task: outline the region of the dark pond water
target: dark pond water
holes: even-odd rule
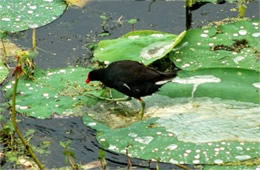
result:
[[[96,42],[102,39],[114,38],[131,31],[131,25],[127,23],[127,20],[138,17],[139,21],[135,24],[136,29],[150,29],[173,33],[177,34],[185,30],[185,15],[184,2],[180,1],[162,1],[154,2],[150,7],[150,1],[121,1],[93,1],[82,9],[74,8],[70,8],[58,19],[54,22],[46,26],[37,29],[37,39],[40,54],[35,60],[37,67],[44,69],[51,68],[61,68],[70,65],[78,65],[87,67],[90,63],[91,53],[87,48],[88,43]],[[18,124],[24,133],[28,129],[35,129],[36,131],[31,141],[32,144],[37,145],[41,142],[46,140],[51,141],[50,149],[51,153],[47,155],[38,155],[47,168],[55,168],[67,166],[64,160],[63,148],[59,145],[59,141],[71,140],[72,142],[70,146],[75,154],[77,162],[84,164],[98,160],[98,152],[99,146],[95,137],[95,131],[83,125],[81,117],[40,120],[27,117],[19,117],[22,121]],[[193,27],[200,27],[207,24],[212,21],[217,21],[229,17],[237,17],[237,12],[230,10],[237,7],[236,5],[226,3],[222,5],[208,4],[193,12]],[[105,155],[112,170],[118,167],[126,167],[127,163],[125,156],[109,152]],[[27,31],[11,36],[11,39],[19,45],[25,47],[31,47],[31,31]],[[259,1],[249,3],[246,16],[250,18],[259,18]],[[112,35],[108,37],[98,37],[97,35],[104,31],[101,26],[102,21],[100,18],[101,14],[110,18],[106,25],[106,29]],[[133,164],[140,168],[156,168],[153,162],[150,167],[147,161],[133,159]],[[160,164],[161,169],[178,169],[176,166],[165,164]],[[9,169],[11,164],[4,164],[2,169]],[[3,93],[0,91],[0,102],[4,102]]]

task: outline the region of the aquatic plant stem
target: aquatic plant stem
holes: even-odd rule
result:
[[[36,28],[33,28],[32,31],[32,50],[35,51],[37,47],[36,36]]]
[[[15,81],[13,89],[12,100],[12,121],[15,131],[17,134],[19,138],[22,142],[26,149],[30,154],[32,158],[35,162],[38,165],[39,169],[43,170],[44,168],[44,167],[40,162],[39,160],[34,153],[31,147],[24,138],[22,134],[18,128],[16,118],[16,107],[15,109],[16,103],[16,97],[17,89],[19,78],[19,73],[20,75],[19,71],[16,70],[15,73]]]
[[[128,170],[131,170],[132,169],[132,165],[131,160],[129,156],[129,150],[128,152],[129,144],[126,148],[126,154],[128,165]]]

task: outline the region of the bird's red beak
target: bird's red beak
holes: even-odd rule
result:
[[[88,73],[88,77],[85,82],[87,84],[91,81],[90,78],[89,74]]]
[[[87,85],[91,80],[90,79],[90,78],[87,78],[85,82],[86,82]]]

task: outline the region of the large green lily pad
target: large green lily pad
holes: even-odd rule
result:
[[[66,8],[66,4],[61,0],[22,0],[24,1],[16,0],[1,0],[0,3],[0,30],[3,31],[12,32],[16,32],[26,30],[30,28],[36,28],[47,24],[53,21],[59,17],[63,13]]]
[[[237,102],[233,100],[226,100],[207,98],[172,98],[155,94],[144,99],[147,104],[145,116],[145,120],[133,123],[127,126],[114,129],[103,123],[92,118],[97,112],[89,112],[83,118],[83,122],[87,125],[97,130],[98,134],[97,138],[100,144],[109,150],[118,153],[126,153],[127,146],[130,157],[140,158],[147,160],[156,160],[176,164],[220,164],[228,162],[234,162],[251,159],[259,157],[260,151],[259,120],[259,116],[260,105],[244,102]],[[116,121],[113,125],[122,123],[122,116],[115,117],[116,113],[110,112],[111,116],[107,117],[107,122]],[[132,101],[124,103],[125,107],[130,107],[134,110],[136,105],[131,106]]]
[[[82,114],[78,112],[82,106],[87,105],[95,104],[97,101],[97,99],[92,97],[86,96],[86,94],[91,94],[99,96],[105,92],[101,89],[95,84],[91,86],[85,84],[87,73],[91,70],[79,67],[77,68],[68,68],[56,70],[48,71],[37,70],[35,74],[35,78],[33,81],[24,79],[19,80],[16,107],[18,112],[34,117],[39,118],[47,118],[54,114],[56,116],[65,116],[77,114]],[[7,96],[11,95],[12,91],[12,84],[9,84],[3,89],[7,91]]]
[[[157,94],[143,98],[146,103],[146,110],[143,121],[137,122],[137,109],[140,108],[138,101],[134,100],[126,102],[116,103],[99,103],[86,110],[87,114],[83,118],[84,123],[98,131],[97,139],[101,145],[112,151],[125,154],[127,146],[130,157],[151,160],[151,159],[176,164],[208,164],[212,165],[217,164],[233,163],[235,165],[242,161],[248,160],[250,165],[256,165],[255,159],[259,159],[260,151],[259,121],[260,117],[260,95],[259,91],[260,85],[259,76],[259,72],[252,70],[236,68],[210,68],[193,71],[184,71],[180,72],[179,76],[167,84],[163,86]]]
[[[185,70],[195,70],[201,68],[242,68],[255,70],[260,72],[260,53],[259,49],[260,45],[259,39],[260,35],[260,20],[256,19],[255,20],[241,21],[229,24],[221,25],[215,28],[215,27],[200,29],[195,29],[189,30],[183,40],[178,45],[174,51],[170,53],[170,58],[176,65]]]
[[[231,68],[213,68],[209,69],[200,69],[196,71],[183,71],[179,72],[179,77],[175,78],[172,82],[168,83],[162,87],[158,93],[164,95],[172,97],[207,97],[227,99],[256,103],[260,103],[260,73],[256,71],[252,70],[241,69]]]
[[[157,31],[145,30],[139,31],[134,31],[127,34],[119,38],[111,40],[106,40],[100,41],[97,48],[94,52],[94,59],[107,63],[108,63],[120,60],[133,60],[141,62],[147,65],[165,56],[179,43],[184,36],[186,32],[181,33],[179,36],[172,34]]]

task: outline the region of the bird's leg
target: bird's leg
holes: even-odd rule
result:
[[[137,100],[139,101],[141,105],[141,109],[139,113],[139,119],[142,120],[143,118],[145,107],[145,102],[140,98]]]
[[[118,98],[112,99],[114,98],[111,99],[106,97],[96,96],[92,94],[85,94],[86,96],[96,98],[102,100],[111,101],[115,102],[120,101],[127,101],[131,100],[131,97],[123,98]]]

